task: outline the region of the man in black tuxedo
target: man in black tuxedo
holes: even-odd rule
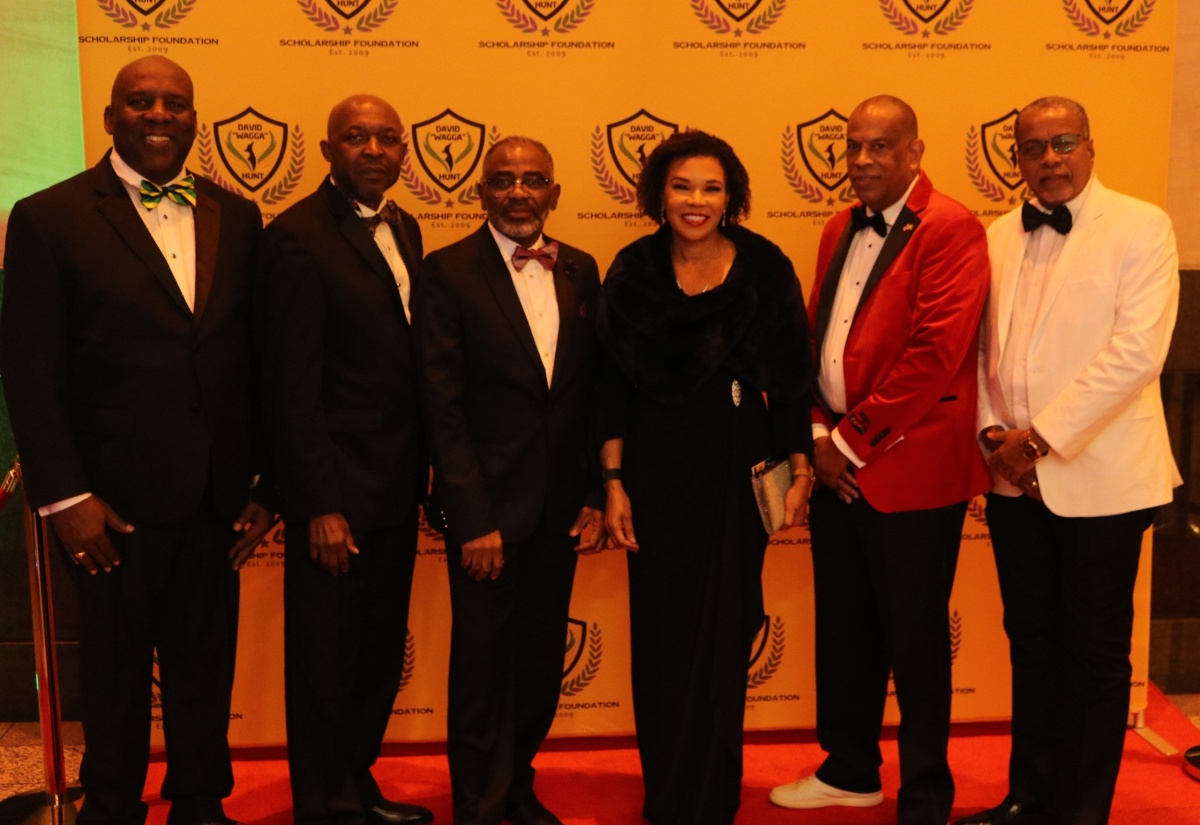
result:
[[[449,677],[448,748],[456,825],[496,825],[504,817],[516,825],[554,825],[560,822],[534,796],[532,760],[553,721],[560,689],[567,619],[577,552],[596,552],[604,542],[599,475],[587,429],[595,369],[594,309],[599,283],[597,264],[588,253],[543,237],[542,228],[559,195],[550,154],[540,142],[513,136],[495,143],[485,156],[479,190],[489,221],[472,235],[427,257],[415,310],[426,418],[438,495],[445,511],[453,625]]]
[[[262,354],[262,400],[285,519],[285,691],[289,766],[296,823],[418,823],[433,819],[427,808],[385,800],[370,770],[377,758],[403,670],[409,600],[416,552],[417,504],[427,484],[408,303],[423,251],[418,223],[383,195],[398,178],[405,150],[403,128],[395,109],[379,98],[361,94],[342,101],[331,111],[322,151],[331,171],[318,190],[282,213],[266,229],[257,267],[257,336]]]
[[[148,764],[152,662],[157,650],[168,768],[161,795],[170,800],[169,825],[228,823],[221,804],[233,786],[227,738],[238,616],[238,570],[271,524],[272,515],[249,499],[255,474],[249,321],[252,261],[262,222],[255,205],[183,170],[196,131],[192,81],[182,68],[161,56],[138,59],[118,72],[103,120],[114,147],[95,167],[15,204],[8,226],[0,362],[30,506],[47,516],[70,558],[79,601],[82,716],[87,747],[80,774],[85,796],[79,822],[141,825],[148,809],[141,799]]]

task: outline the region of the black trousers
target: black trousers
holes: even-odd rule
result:
[[[810,512],[815,594],[817,711],[818,741],[828,755],[816,774],[824,782],[847,791],[872,792],[880,789],[879,767],[883,761],[878,743],[891,670],[901,714],[898,736],[901,782],[898,798],[899,822],[946,825],[953,802],[954,786],[946,759],[951,703],[951,670],[948,608],[967,502],[930,510],[882,514],[861,498],[847,505],[826,487],[813,494]]]
[[[499,825],[506,809],[533,795],[533,759],[553,722],[562,682],[568,613],[576,563],[575,539],[566,535],[550,535],[543,528],[525,542],[504,545],[504,570],[497,580],[474,581],[460,566],[461,546],[448,545],[447,556],[452,612],[447,749],[451,778],[455,825]]]
[[[296,823],[331,823],[361,825],[365,810],[383,798],[370,770],[377,759],[403,672],[410,595],[415,561],[417,524],[415,511],[401,525],[353,535],[360,554],[350,557],[350,572],[334,576],[309,558],[309,524],[288,525],[285,534],[285,690],[288,757],[294,817]]]
[[[1009,772],[1010,794],[1015,801],[1052,808],[1056,822],[1078,825],[1107,823],[1125,739],[1132,669],[1129,658],[1133,618],[1133,596],[1143,532],[1150,526],[1156,508],[1103,517],[1071,518],[1057,516],[1036,500],[988,494],[987,513],[1004,607],[1004,627],[1009,638],[1013,677],[1012,744]]]
[[[224,815],[221,800],[232,791],[233,781],[227,737],[237,632],[239,579],[226,554],[236,539],[229,523],[219,523],[208,503],[195,516],[176,522],[158,524],[136,523],[133,534],[108,534],[122,561],[110,572],[90,575],[81,567],[69,562],[79,601],[81,709],[86,747],[79,775],[86,797],[78,818],[81,825],[142,825],[148,810],[142,799],[148,765],[152,702],[152,667],[157,657],[167,770],[160,794],[172,802],[167,822],[174,825],[219,821]]]

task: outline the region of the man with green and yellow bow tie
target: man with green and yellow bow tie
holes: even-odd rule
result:
[[[114,146],[93,168],[15,204],[8,224],[0,360],[12,425],[21,456],[28,504],[49,520],[70,564],[79,602],[82,716],[87,747],[79,775],[86,795],[79,823],[143,824],[148,810],[142,799],[148,760],[152,662],[158,660],[168,768],[161,795],[170,802],[169,825],[228,825],[222,804],[233,784],[227,740],[238,608],[238,570],[274,519],[251,495],[257,472],[249,338],[250,269],[262,222],[257,206],[185,171],[196,128],[192,81],[181,66],[155,55],[130,63],[118,72],[103,120]]]

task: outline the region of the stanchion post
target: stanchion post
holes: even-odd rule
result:
[[[35,655],[40,726],[43,745],[46,782],[45,802],[24,819],[25,825],[73,825],[77,811],[68,799],[63,750],[59,678],[51,582],[51,553],[45,518],[25,507],[24,511],[33,625],[33,646]],[[0,485],[10,495],[20,477],[19,460]]]

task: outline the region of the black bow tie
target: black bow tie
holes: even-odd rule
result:
[[[887,225],[884,217],[881,212],[876,212],[868,217],[867,212],[867,206],[859,204],[851,209],[851,222],[853,230],[857,232],[870,226],[880,237],[887,235]]]
[[[1026,232],[1031,232],[1043,225],[1048,225],[1060,234],[1064,235],[1070,232],[1073,223],[1070,211],[1065,204],[1060,204],[1050,212],[1046,213],[1029,202],[1025,202],[1022,209],[1022,225]]]
[[[375,215],[363,218],[367,226],[368,231],[373,234],[375,229],[381,223],[386,223],[392,228],[397,230],[400,222],[400,211],[397,205],[393,201],[389,200],[381,207]]]

